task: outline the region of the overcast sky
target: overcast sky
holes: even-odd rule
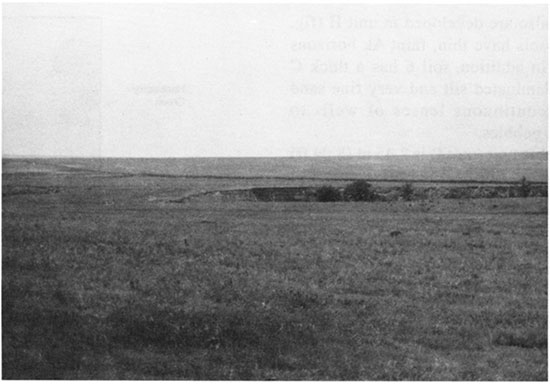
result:
[[[148,157],[363,155],[547,151],[548,14],[546,6],[356,5],[129,5],[55,5],[17,4],[3,6],[3,155]]]

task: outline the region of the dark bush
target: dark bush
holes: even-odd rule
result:
[[[364,180],[358,180],[346,186],[344,190],[344,197],[346,200],[357,201],[371,201],[376,200],[377,195],[373,192],[370,184]]]
[[[413,187],[411,183],[406,183],[401,186],[400,191],[401,197],[406,201],[410,201],[412,198],[414,191]]]
[[[530,183],[527,180],[525,176],[520,180],[520,196],[523,197],[529,197],[531,189]]]
[[[317,189],[316,196],[317,196],[317,200],[321,202],[331,202],[338,201],[342,200],[341,194],[339,190],[336,188],[332,186],[321,186],[321,187]]]

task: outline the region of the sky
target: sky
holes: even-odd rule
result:
[[[341,5],[243,4],[239,5],[143,4],[19,4],[3,4],[2,146],[4,156],[166,157],[327,156],[548,151],[548,9],[539,5]]]

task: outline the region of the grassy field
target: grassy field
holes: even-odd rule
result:
[[[164,200],[194,191],[277,184],[281,181],[139,177],[120,177],[47,168],[5,173],[3,177],[2,238],[2,342],[4,379],[116,379],[441,380],[547,380],[547,198],[440,200],[431,203],[429,210],[420,202],[326,203],[199,202],[176,204]]]

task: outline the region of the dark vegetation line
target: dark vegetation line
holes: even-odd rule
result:
[[[497,186],[448,186],[444,187],[432,186],[416,187],[411,183],[404,183],[400,186],[386,187],[377,187],[364,180],[355,181],[348,184],[344,187],[336,187],[332,185],[292,187],[258,187],[195,192],[169,202],[181,203],[195,197],[211,195],[217,195],[227,199],[250,199],[257,201],[272,202],[276,201],[283,202],[328,202],[351,201],[361,201],[365,202],[382,201],[388,202],[401,200],[408,201],[423,201],[437,199],[505,198],[516,197],[547,197],[547,186],[541,185],[532,186],[524,177],[519,185]]]

